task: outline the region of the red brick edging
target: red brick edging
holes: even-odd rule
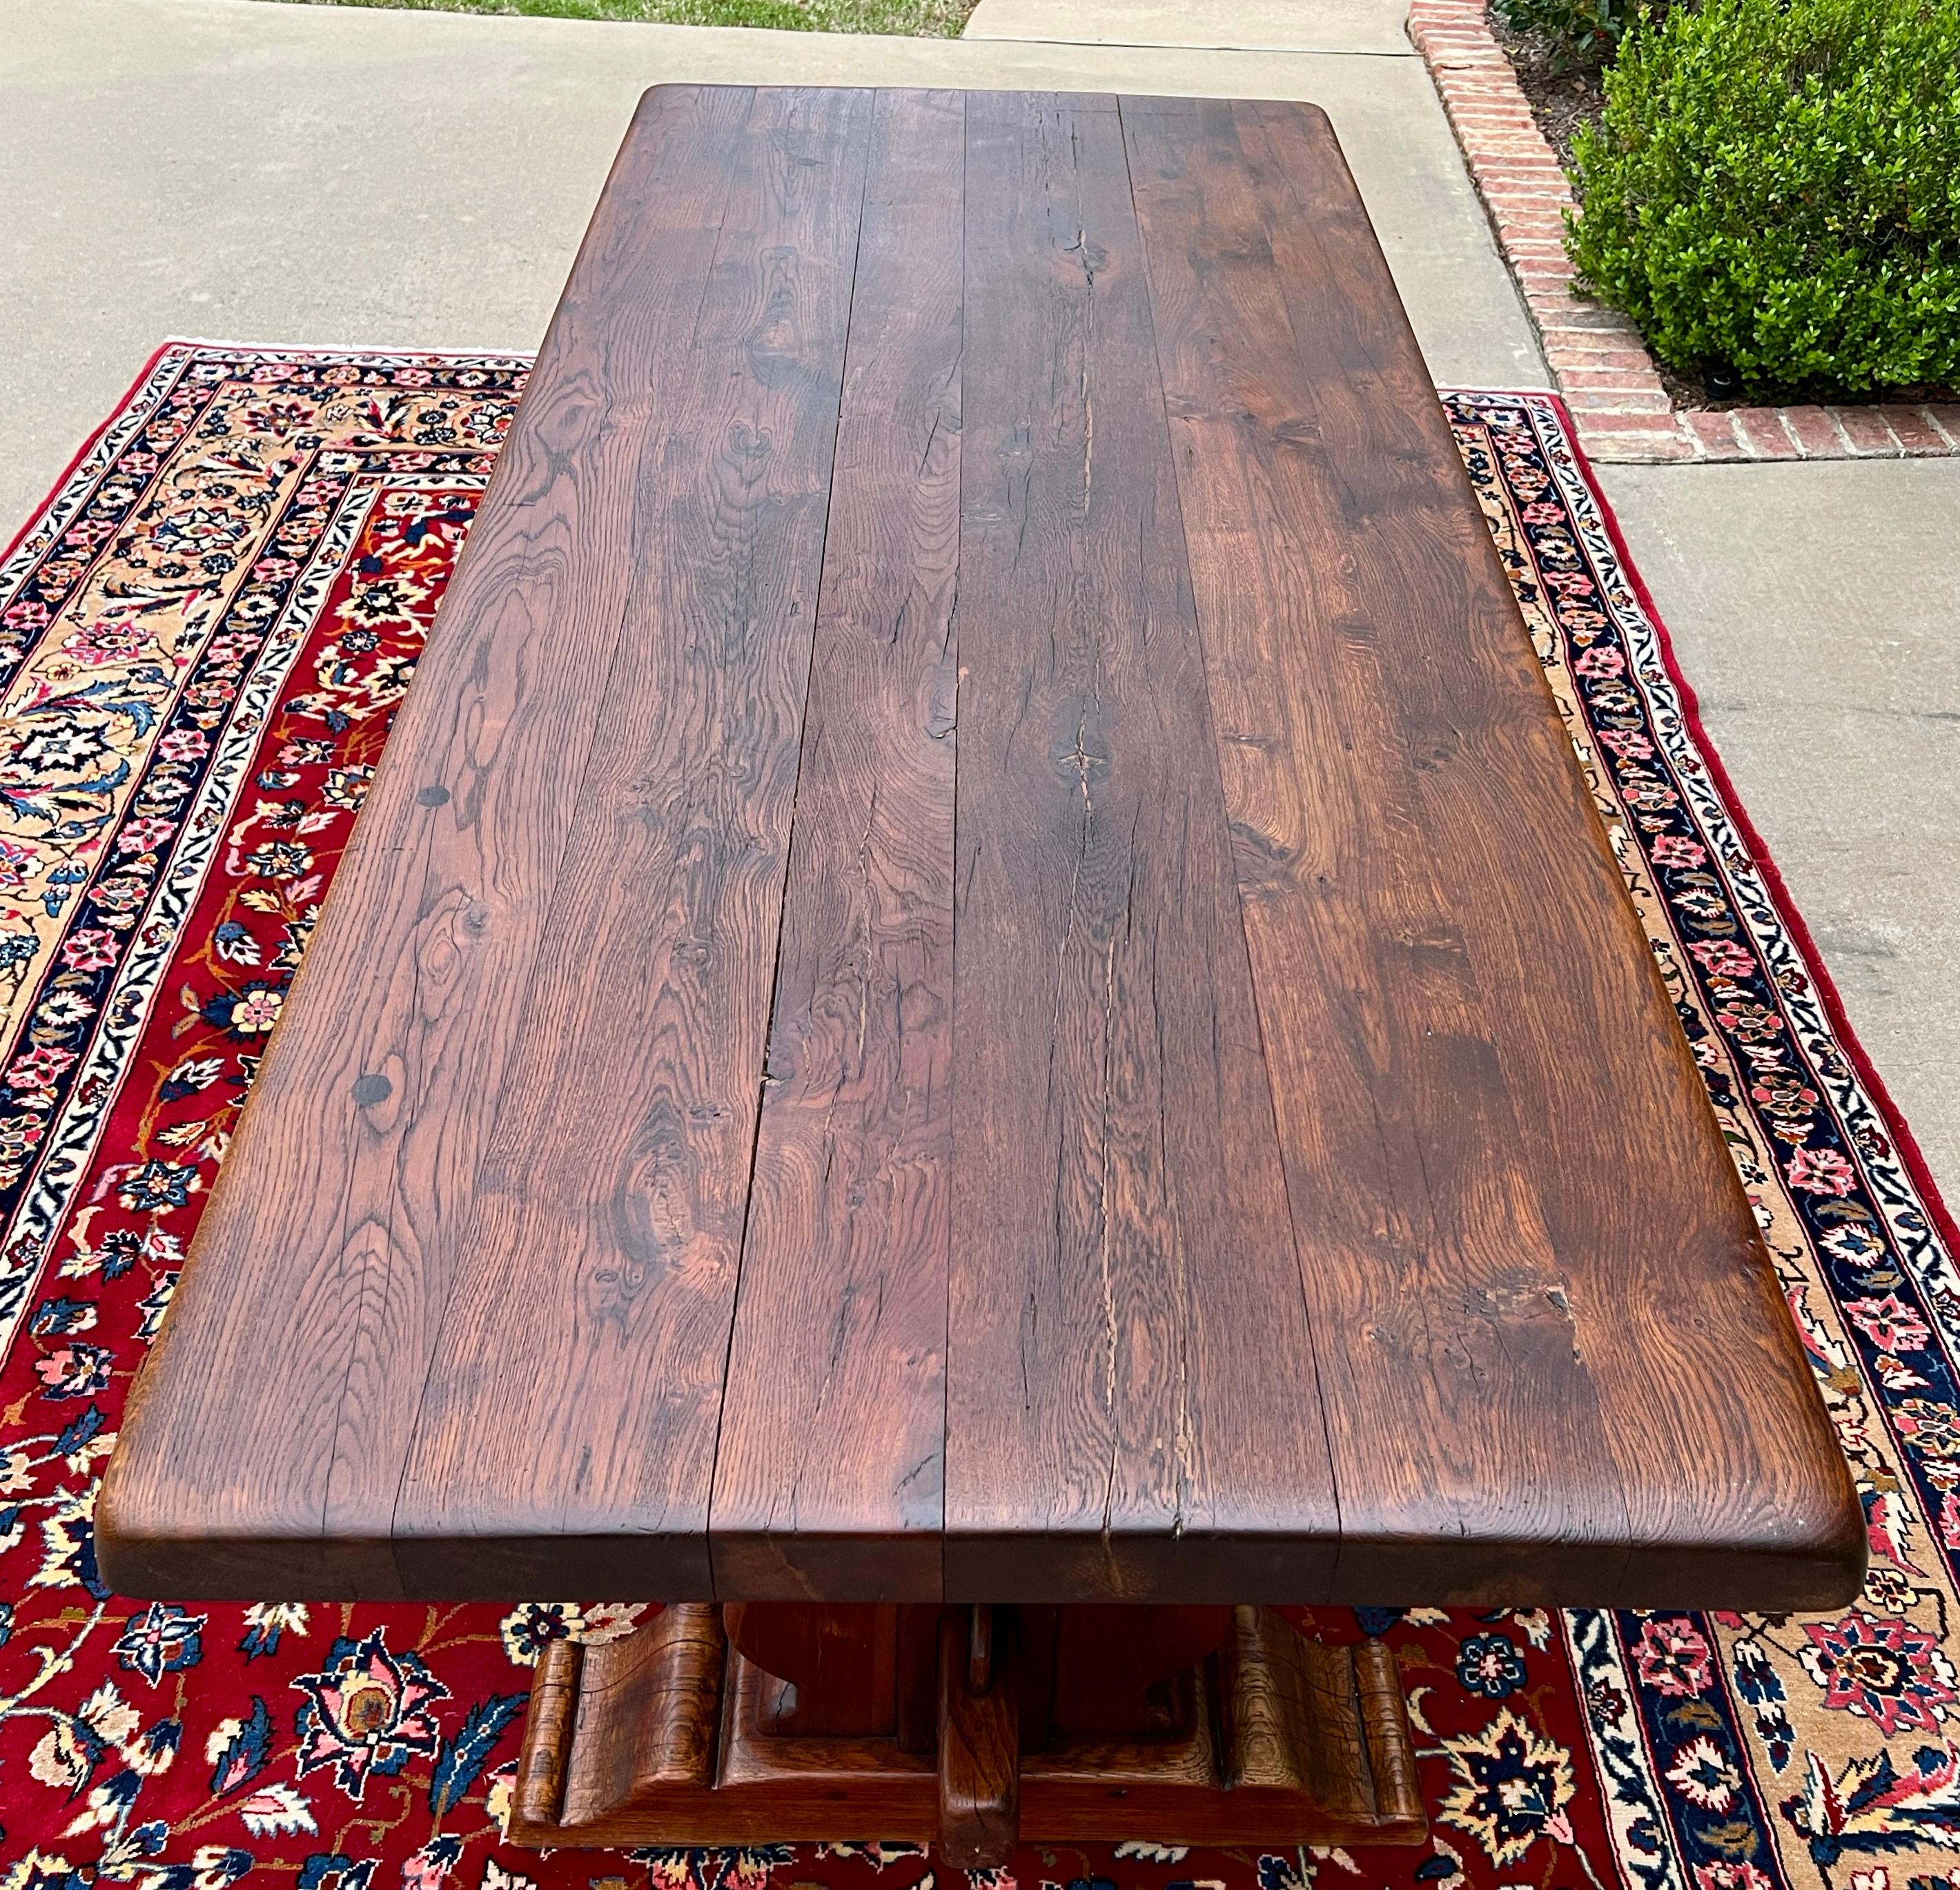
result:
[[[1676,410],[1637,330],[1625,317],[1570,293],[1573,269],[1564,251],[1563,210],[1574,202],[1563,170],[1535,122],[1508,59],[1488,27],[1485,0],[1412,0],[1407,30],[1430,71],[1506,260],[1518,282],[1553,376],[1573,413],[1582,445],[1592,459],[1610,461],[1810,460],[1960,455],[1960,405],[1747,407],[1724,411]]]

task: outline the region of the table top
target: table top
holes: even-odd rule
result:
[[[663,87],[646,95],[611,177],[138,1394],[98,1513],[108,1578],[125,1592],[186,1597],[1266,1601],[1786,1607],[1847,1599],[1863,1562],[1859,1509],[1750,1213],[1331,128],[1307,105],[1045,94]]]

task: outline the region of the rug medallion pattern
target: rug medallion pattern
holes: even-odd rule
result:
[[[764,1890],[766,1885],[924,1890],[934,1866],[902,1844],[704,1853],[525,1853],[501,1842],[527,1687],[543,1644],[628,1631],[635,1606],[145,1605],[107,1592],[93,1563],[90,1505],[132,1376],[164,1313],[189,1237],[524,381],[523,359],[171,346],[160,355],[0,568],[0,1890],[219,1890],[246,1877],[303,1890]],[[1466,1890],[1924,1890],[1960,1883],[1960,1687],[1954,1557],[1960,1546],[1960,1285],[1943,1223],[1845,1037],[1710,758],[1552,397],[1483,393],[1446,397],[1459,441],[1768,1241],[1866,1503],[1874,1560],[1859,1602],[1832,1617],[1300,1610],[1309,1633],[1387,1637],[1413,1706],[1434,1839],[1421,1851],[1185,1853],[1157,1844],[1024,1851],[977,1890],[1303,1890],[1309,1882]]]

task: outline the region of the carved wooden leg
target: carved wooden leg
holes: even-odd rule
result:
[[[994,1867],[1005,1863],[1017,1842],[1020,1761],[1017,1693],[1012,1672],[1011,1629],[996,1621],[997,1611],[984,1606],[949,1611],[940,1622],[938,1842],[946,1861],[963,1869]]]
[[[1420,1843],[1426,1834],[1407,1723],[1392,1656],[1378,1643],[1348,1649],[1309,1643],[1271,1611],[1128,1608],[796,1608],[773,1605],[727,1611],[697,1605],[671,1607],[633,1636],[587,1649],[555,1644],[540,1662],[520,1767],[511,1837],[529,1845],[727,1845],[901,1838],[937,1844],[949,1863],[969,1869],[1004,1861],[1017,1836],[1062,1844],[1139,1837],[1190,1844]]]

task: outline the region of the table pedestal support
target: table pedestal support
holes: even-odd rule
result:
[[[1185,1844],[1420,1843],[1426,1834],[1406,1714],[1391,1654],[1377,1642],[1338,1648],[1308,1641],[1276,1613],[1257,1608],[711,1606],[672,1605],[632,1636],[587,1646],[555,1643],[541,1659],[527,1725],[509,1836],[524,1845],[730,1847],[802,1841],[908,1840],[932,1844],[950,1865],[974,1869],[1002,1863],[1017,1842],[1148,1841]]]

